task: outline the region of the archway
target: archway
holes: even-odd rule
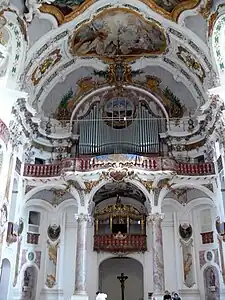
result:
[[[7,259],[3,259],[2,262],[1,270],[0,285],[0,300],[7,300],[8,298],[9,283],[10,277],[11,266],[9,260]]]
[[[34,266],[30,266],[26,268],[23,275],[22,287],[22,291],[23,299],[30,300],[35,300],[36,298],[37,277],[37,271],[35,267]]]
[[[107,294],[109,300],[117,299],[121,299],[121,288],[119,280],[116,278],[122,273],[129,278],[125,282],[125,300],[139,300],[144,298],[143,270],[141,263],[134,259],[126,257],[116,257],[114,258],[109,258],[102,262],[99,266],[99,290]]]
[[[205,291],[205,300],[219,300],[220,298],[220,289],[219,278],[219,274],[217,268],[214,266],[209,266],[204,270],[203,274]]]

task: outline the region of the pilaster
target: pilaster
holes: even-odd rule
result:
[[[163,247],[162,232],[162,222],[164,218],[164,214],[160,213],[157,213],[149,215],[148,220],[151,222],[152,226],[152,233],[153,255],[153,292],[155,296],[162,296],[164,293],[165,288],[164,269]]]
[[[72,300],[88,299],[87,290],[87,236],[87,232],[88,224],[91,220],[90,216],[86,214],[76,214],[75,218],[77,222],[77,242],[76,261],[75,282],[75,287],[74,294],[71,299]]]

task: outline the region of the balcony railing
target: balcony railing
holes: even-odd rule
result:
[[[177,163],[174,159],[170,158],[160,157],[149,157],[137,156],[133,155],[131,159],[127,157],[121,159],[122,155],[114,155],[114,158],[101,157],[101,159],[97,157],[95,158],[73,158],[65,159],[58,163],[54,164],[47,164],[43,165],[37,164],[26,164],[24,170],[24,177],[55,177],[59,176],[63,173],[68,172],[72,172],[76,171],[80,172],[84,172],[96,170],[106,169],[110,167],[127,167],[145,170],[146,171],[171,171],[175,172],[179,175],[190,176],[204,176],[216,174],[215,173],[214,163]]]
[[[116,238],[116,236],[112,234],[110,235],[95,235],[94,238],[94,251],[115,252],[143,252],[147,251],[147,246],[146,235],[138,235],[128,234],[123,236],[123,238]]]

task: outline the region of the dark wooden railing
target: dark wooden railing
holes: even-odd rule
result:
[[[118,160],[112,160],[108,159],[102,160],[95,158],[71,158],[65,159],[58,163],[41,165],[39,164],[26,164],[24,170],[24,177],[55,177],[59,176],[63,173],[68,172],[74,172],[75,170],[81,172],[85,172],[104,169],[111,167],[127,167],[146,170],[147,171],[171,171],[175,172],[179,175],[190,176],[204,176],[211,175],[215,174],[214,162],[208,163],[177,163],[174,159],[170,158],[160,157],[139,157],[132,159],[124,159],[120,160],[118,154]]]
[[[108,235],[95,235],[94,238],[94,251],[115,252],[142,252],[147,251],[147,244],[146,235],[138,235],[130,234],[124,235],[123,239],[119,238],[116,238],[116,236],[112,234]]]

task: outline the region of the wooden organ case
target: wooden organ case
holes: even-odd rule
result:
[[[94,251],[114,252],[143,252],[147,250],[146,231],[146,214],[140,211],[132,205],[117,203],[108,205],[101,209],[98,207],[96,207],[94,215],[95,222],[94,245]]]

